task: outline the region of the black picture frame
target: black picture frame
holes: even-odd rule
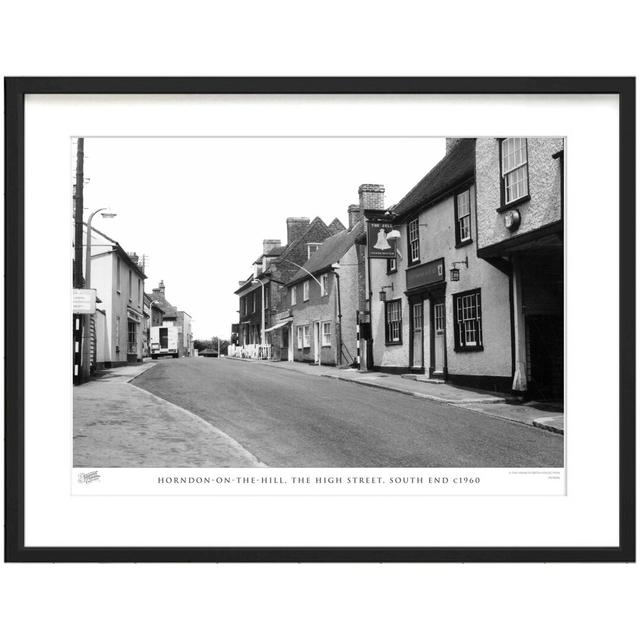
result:
[[[5,468],[5,562],[566,562],[634,562],[635,556],[635,190],[635,78],[625,77],[354,77],[14,77],[5,79]],[[620,297],[620,348],[619,485],[619,545],[610,547],[292,547],[168,547],[26,547],[24,536],[24,372],[24,275],[25,241],[24,225],[25,97],[30,94],[531,94],[614,94],[619,97],[620,287],[626,294]]]

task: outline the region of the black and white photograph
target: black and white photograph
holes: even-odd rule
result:
[[[468,80],[282,79],[154,80],[150,79],[16,80],[8,122],[15,122],[7,189],[16,216],[8,281],[17,316],[7,315],[10,357],[27,382],[9,395],[8,416],[25,431],[7,431],[12,498],[18,517],[10,533],[21,557],[305,561],[548,560],[626,558],[631,513],[623,474],[629,474],[629,365],[629,335],[630,292],[630,223],[628,138],[627,86],[623,80]],[[594,324],[585,322],[584,300],[605,289],[611,296],[613,317],[605,323],[596,355]],[[574,96],[545,94],[542,90],[579,92]],[[621,159],[595,165],[594,157]]]
[[[394,468],[415,483],[411,469],[564,468],[564,220],[565,138],[496,136],[492,137],[277,136],[215,137],[74,137],[70,142],[70,241],[73,251],[73,401],[73,463],[80,485],[89,485],[103,468],[203,469],[270,468]]]

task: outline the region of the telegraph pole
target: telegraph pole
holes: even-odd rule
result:
[[[83,208],[84,164],[84,138],[78,138],[77,143],[76,177],[74,195],[74,221],[75,225],[74,248],[73,281],[74,288],[83,288]]]
[[[84,164],[84,138],[78,138],[77,143],[76,177],[73,196],[74,204],[74,248],[73,271],[73,287],[79,289],[83,288],[83,208]],[[74,313],[73,318],[73,381],[75,385],[82,381],[82,366],[81,353],[83,328],[86,332],[87,317]]]

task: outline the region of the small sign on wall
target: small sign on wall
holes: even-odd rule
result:
[[[77,289],[73,288],[73,314],[94,314],[96,310],[96,289]]]
[[[444,259],[440,258],[412,268],[406,271],[406,285],[408,290],[419,288],[441,282],[445,281],[444,264]]]

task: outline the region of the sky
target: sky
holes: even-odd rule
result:
[[[163,279],[169,301],[192,316],[194,338],[228,337],[238,317],[238,298],[233,292],[252,272],[252,262],[261,255],[263,238],[274,238],[286,243],[286,217],[320,217],[328,224],[336,217],[348,226],[347,206],[358,203],[358,186],[366,182],[385,185],[386,207],[395,204],[444,156],[445,138],[373,138],[296,137],[108,138],[85,137],[85,215],[104,206],[118,215],[112,219],[93,218],[95,227],[120,243],[125,251],[147,256],[145,291],[149,292]],[[75,143],[72,149],[75,164]]]

